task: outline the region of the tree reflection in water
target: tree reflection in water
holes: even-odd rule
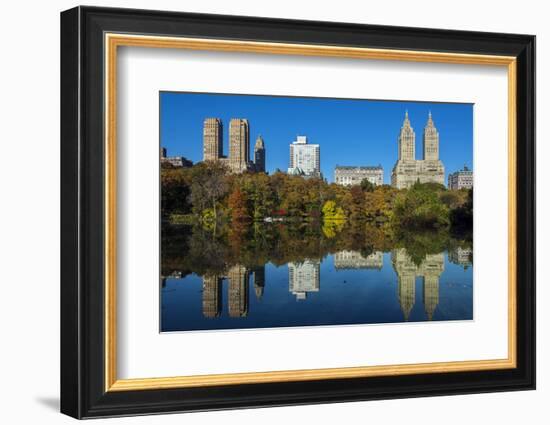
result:
[[[369,225],[363,222],[341,222],[317,223],[255,223],[236,226],[218,226],[213,233],[196,226],[178,226],[163,224],[161,275],[165,285],[165,279],[183,279],[191,274],[202,278],[202,319],[221,319],[224,295],[223,282],[227,282],[226,292],[229,319],[248,318],[250,307],[250,294],[260,303],[266,289],[266,265],[288,268],[288,294],[292,294],[294,302],[303,302],[312,294],[322,294],[324,281],[321,265],[331,256],[333,272],[361,270],[383,271],[384,253],[389,253],[397,282],[395,297],[401,310],[400,320],[388,319],[392,321],[409,321],[417,296],[416,278],[421,278],[421,297],[425,320],[432,320],[440,299],[440,279],[445,270],[445,259],[466,269],[472,266],[472,237],[467,234],[456,235],[447,231],[433,232],[392,232],[386,228]],[[281,319],[281,326],[313,324],[331,324],[311,318],[290,324]],[[189,329],[207,329],[207,325],[190,325]],[[236,323],[224,328],[236,328],[243,327]],[[266,327],[252,323],[244,327]],[[187,330],[169,327],[162,330]],[[344,324],[352,319],[341,318]],[[270,326],[279,326],[276,319]]]

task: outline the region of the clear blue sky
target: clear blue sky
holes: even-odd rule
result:
[[[256,137],[261,134],[265,141],[267,172],[272,173],[278,168],[286,172],[289,162],[289,145],[298,134],[308,136],[308,143],[319,143],[321,152],[321,171],[329,182],[333,181],[335,165],[382,165],[384,170],[384,182],[390,184],[391,171],[397,159],[398,151],[397,140],[406,109],[416,134],[416,158],[422,159],[422,134],[430,110],[440,136],[440,158],[444,163],[446,176],[466,165],[472,169],[473,143],[473,104],[467,104],[314,98],[190,93],[160,92],[160,144],[167,148],[169,156],[184,156],[196,163],[202,160],[202,129],[204,119],[208,117],[222,118],[223,124],[224,155],[228,155],[228,140],[229,122],[231,118],[247,118],[250,126],[251,156]]]

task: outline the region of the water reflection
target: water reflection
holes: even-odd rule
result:
[[[472,255],[471,238],[441,233],[394,235],[380,229],[344,227],[339,233],[327,236],[323,229],[307,228],[283,225],[258,228],[236,234],[230,230],[215,236],[202,230],[185,227],[163,229],[161,321],[162,331],[169,331],[374,323],[434,320],[472,320]]]
[[[383,254],[380,250],[364,257],[359,251],[343,250],[334,254],[334,265],[336,270],[353,269],[382,269],[383,263]]]
[[[453,250],[449,252],[449,261],[455,264],[462,265],[466,270],[472,264],[473,252],[471,247],[463,248],[459,246]]]
[[[432,320],[433,314],[439,301],[439,279],[444,270],[444,257],[443,253],[426,255],[423,261],[418,265],[413,262],[406,249],[402,248],[392,251],[392,264],[398,276],[398,297],[405,320],[408,320],[411,311],[415,303],[416,298],[415,293],[416,283],[416,277],[422,277],[422,282],[423,304],[428,320]]]
[[[307,293],[318,292],[320,288],[320,260],[306,260],[301,263],[292,262],[288,263],[289,281],[289,290],[294,296],[295,294],[297,300],[302,300],[306,299]]]

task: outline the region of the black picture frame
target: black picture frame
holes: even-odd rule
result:
[[[260,18],[90,7],[78,7],[61,12],[61,412],[76,418],[83,418],[305,404],[535,389],[535,37],[530,35],[504,34]],[[322,45],[514,56],[517,60],[517,368],[511,369],[287,382],[114,392],[105,392],[104,259],[104,156],[104,36],[106,32],[129,33]]]

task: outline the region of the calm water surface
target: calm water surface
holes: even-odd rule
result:
[[[261,228],[225,232],[220,236],[187,227],[163,229],[161,295],[161,332],[178,331],[325,325],[360,324],[455,320],[471,320],[473,316],[472,254],[471,243],[444,233],[427,233],[407,235],[401,241],[390,238],[380,229],[366,227],[335,229],[261,225]]]

